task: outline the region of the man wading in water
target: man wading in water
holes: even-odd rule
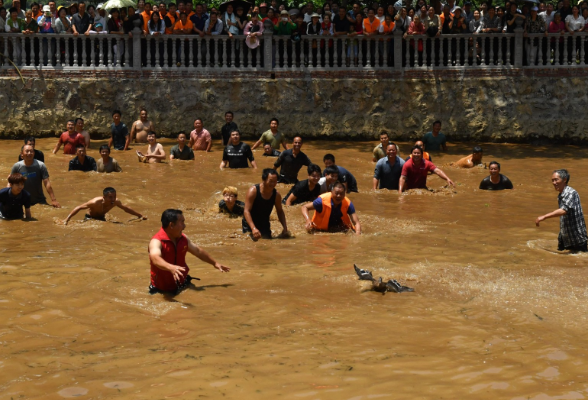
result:
[[[93,219],[105,221],[105,214],[116,206],[128,213],[144,220],[148,219],[141,214],[122,204],[117,198],[115,189],[111,187],[108,187],[103,190],[103,197],[96,197],[83,204],[76,207],[68,216],[64,222],[64,226],[68,224],[69,220],[81,210],[89,209],[89,213],[85,214],[85,219]]]
[[[560,232],[558,238],[558,251],[567,250],[574,252],[584,252],[588,251],[587,245],[588,237],[579,195],[576,190],[568,186],[570,176],[566,168],[554,171],[551,180],[554,187],[559,193],[558,198],[559,209],[539,217],[535,221],[537,227],[543,221],[549,218],[560,217]]]
[[[135,140],[135,143],[147,143],[147,136],[150,131],[155,131],[155,127],[153,123],[148,119],[148,111],[144,108],[140,108],[140,119],[134,122],[131,129],[131,141]]]
[[[281,195],[276,191],[275,187],[278,181],[278,174],[276,170],[268,168],[263,170],[262,177],[262,183],[252,186],[248,191],[246,197],[244,215],[242,222],[243,233],[251,233],[252,240],[256,241],[262,238],[267,239],[271,239],[271,228],[269,219],[274,206],[283,227],[280,237],[287,237],[289,234],[287,227],[286,219],[281,202]]]
[[[182,233],[185,228],[185,220],[181,210],[168,209],[163,212],[161,217],[162,227],[158,233],[151,239],[148,249],[151,267],[151,283],[149,289],[151,294],[161,291],[178,293],[188,285],[191,279],[185,258],[187,251],[201,260],[212,265],[221,272],[229,272],[230,268],[215,261],[207,252],[196,245]]]

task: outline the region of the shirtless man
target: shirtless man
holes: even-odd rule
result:
[[[157,143],[156,136],[156,132],[150,131],[147,136],[147,141],[149,144],[147,148],[147,155],[137,150],[137,154],[139,157],[139,161],[147,163],[161,163],[166,158],[166,154],[161,144]]]
[[[75,131],[79,133],[84,137],[85,141],[85,147],[88,148],[90,147],[90,139],[91,141],[90,134],[86,131],[84,129],[84,120],[81,118],[77,118],[75,121]]]
[[[85,209],[89,209],[89,213],[85,214],[85,219],[93,219],[105,221],[105,214],[115,207],[115,206],[132,215],[134,215],[146,221],[147,218],[141,214],[122,204],[117,198],[115,189],[111,187],[108,187],[103,190],[103,197],[97,197],[73,209],[64,222],[64,226],[68,224],[69,220],[81,210]]]
[[[482,149],[479,145],[473,148],[473,153],[461,159],[452,165],[462,168],[472,168],[481,164],[482,164],[483,153]]]
[[[140,110],[140,119],[134,122],[131,129],[131,142],[134,140],[135,143],[147,143],[147,136],[150,131],[155,131],[155,127],[152,121],[148,120],[148,113],[146,109],[142,107]]]

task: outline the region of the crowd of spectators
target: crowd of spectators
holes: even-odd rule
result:
[[[70,34],[75,36],[106,33],[132,36],[133,29],[138,26],[144,35],[194,34],[200,37],[222,35],[246,35],[248,47],[255,48],[260,44],[256,37],[268,30],[277,35],[287,35],[295,43],[304,36],[343,37],[347,39],[345,48],[338,48],[338,54],[344,53],[348,61],[357,61],[360,46],[354,36],[390,35],[400,30],[405,39],[412,35],[426,35],[432,38],[444,35],[471,33],[478,34],[513,33],[517,25],[524,29],[525,35],[539,33],[569,33],[569,36],[588,29],[588,1],[572,6],[569,0],[559,1],[556,5],[544,3],[526,3],[522,5],[507,0],[504,5],[495,6],[490,2],[482,2],[478,8],[466,1],[462,7],[450,0],[445,4],[433,1],[431,6],[424,0],[419,0],[413,5],[406,7],[401,1],[385,6],[375,1],[367,7],[355,2],[349,10],[331,0],[327,0],[323,7],[316,9],[311,2],[299,9],[288,9],[274,1],[253,6],[241,1],[226,4],[220,9],[201,3],[194,5],[191,1],[179,0],[175,2],[154,4],[139,0],[136,9],[132,7],[106,10],[103,4],[87,5],[82,1],[63,7],[50,0],[47,4],[31,3],[29,8],[21,6],[21,0],[14,0],[8,12],[0,1],[0,23],[5,32],[18,34],[51,33]],[[543,43],[535,38],[527,38],[525,44],[526,61],[536,62],[541,53],[546,62],[547,38]],[[461,57],[471,56],[472,49],[480,47],[480,39],[468,43],[467,50],[462,42],[457,47]],[[424,51],[430,56],[432,48],[426,49],[422,39],[409,39],[408,44],[422,56]],[[319,47],[324,54],[326,46],[332,54],[333,41],[325,39],[311,42],[314,55]],[[572,62],[572,53],[579,50],[581,40],[568,37],[568,61]],[[114,54],[121,54],[125,49],[114,46]],[[392,40],[388,40],[388,54],[393,52]],[[556,43],[556,39],[550,39],[552,50]],[[382,53],[384,42],[380,42],[378,50]],[[21,48],[16,49],[20,56]],[[309,50],[307,45],[305,55]]]

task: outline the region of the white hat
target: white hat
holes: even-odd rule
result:
[[[51,12],[51,10],[49,5],[44,5],[42,10],[44,13],[49,12]]]
[[[99,3],[96,8],[97,9],[102,9],[104,8],[104,4],[103,3]]]
[[[248,35],[245,41],[247,46],[251,49],[255,49],[256,48],[260,45],[260,41],[257,35]]]

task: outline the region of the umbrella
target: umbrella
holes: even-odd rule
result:
[[[299,14],[300,12],[300,10],[295,8],[293,9],[291,9],[288,11],[291,16],[294,16]]]
[[[125,8],[131,6],[135,8],[137,7],[136,3],[131,0],[108,0],[104,5],[104,10],[109,10],[115,8],[122,9],[120,8]]]
[[[232,1],[227,1],[223,3],[219,6],[219,11],[222,15],[223,14],[225,13],[228,5],[232,5],[233,7],[234,13],[238,7],[243,7],[245,15],[246,13],[247,15],[248,10],[253,7],[251,3],[244,0],[230,0]]]

